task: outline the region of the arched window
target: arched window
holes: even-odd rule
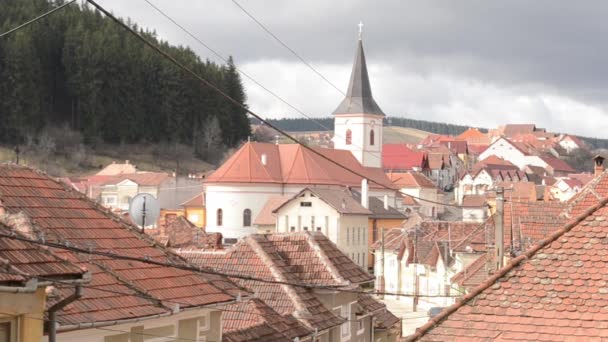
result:
[[[373,128],[370,132],[370,145],[373,146],[375,142],[375,134]]]
[[[352,131],[349,129],[347,129],[346,134],[345,141],[346,145],[351,145],[352,141]]]
[[[223,213],[222,209],[218,209],[217,212],[216,216],[216,220],[217,226],[222,226],[223,222]]]
[[[247,227],[251,226],[251,210],[249,209],[245,209],[243,212],[243,226]]]

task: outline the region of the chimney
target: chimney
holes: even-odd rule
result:
[[[498,187],[496,191],[496,208],[495,231],[495,264],[494,271],[501,269],[504,265],[504,229],[503,225],[504,221],[503,219],[504,211],[504,191],[503,187]]]
[[[368,183],[367,179],[363,178],[361,182],[361,204],[364,208],[368,209],[369,207]]]
[[[125,160],[125,164],[129,165],[128,164],[131,162],[129,160]]]
[[[594,163],[594,174],[596,177],[604,172],[604,168],[603,163],[605,159],[605,158],[600,155],[596,155],[593,159]]]
[[[384,197],[383,202],[385,211],[386,209],[387,211],[389,207],[388,202],[388,195],[385,194]]]

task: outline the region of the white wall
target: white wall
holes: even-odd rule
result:
[[[334,149],[349,150],[363,166],[382,168],[382,163],[381,158],[383,133],[382,126],[383,122],[381,116],[365,114],[355,114],[345,115],[335,115],[334,132]],[[352,141],[351,145],[346,145],[346,132],[349,128],[352,133]],[[375,135],[373,147],[369,144],[370,132],[373,128]]]
[[[479,159],[480,160],[486,159],[488,157],[494,155],[508,161],[512,163],[522,170],[527,164],[527,162],[524,154],[506,140],[504,138],[500,138],[486,150],[480,154]]]
[[[294,232],[304,231],[305,227],[310,231],[316,231],[318,227],[331,241],[335,243],[342,252],[349,256],[352,260],[363,268],[367,267],[368,233],[367,235],[368,219],[368,215],[341,215],[333,208],[317,197],[312,195],[308,191],[304,193],[304,197],[299,197],[284,205],[277,213],[277,232],[283,233],[292,231],[290,227],[294,227]],[[301,206],[300,202],[311,202],[311,207]],[[313,229],[312,224],[313,217],[315,225]]]

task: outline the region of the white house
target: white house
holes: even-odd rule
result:
[[[369,245],[368,236],[368,220],[372,212],[365,207],[365,203],[360,203],[355,200],[349,190],[345,188],[339,189],[312,187],[301,191],[272,211],[276,216],[277,233],[283,233],[307,231],[317,231],[322,233],[335,243],[340,250],[352,259],[355,263],[367,270],[367,253]]]
[[[559,139],[559,145],[563,148],[569,153],[570,153],[578,149],[585,148],[585,144],[578,137],[570,135],[561,135]]]
[[[485,159],[491,156],[495,156],[510,162],[515,165],[519,168],[523,170],[527,164],[529,166],[529,158],[530,154],[515,143],[503,137],[500,137],[493,143],[483,152],[479,156],[479,160]],[[537,165],[540,166],[545,166],[541,165]]]
[[[444,212],[445,208],[443,204],[444,199],[443,194],[431,180],[421,173],[407,172],[409,173],[391,173],[387,174],[388,177],[399,190],[400,190],[401,194],[412,196],[420,206],[419,211],[422,215],[435,218],[440,214]],[[403,202],[400,202],[398,208],[403,208]]]

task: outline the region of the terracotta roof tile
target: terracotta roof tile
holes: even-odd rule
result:
[[[276,225],[276,216],[272,213],[275,209],[282,205],[292,197],[290,196],[270,196],[264,206],[260,212],[256,217],[253,223],[255,225]]]
[[[283,144],[257,143],[251,142],[244,145],[221,166],[206,179],[206,183],[265,183],[311,185],[341,185],[359,187],[362,179],[358,176],[331,162],[332,160],[349,169],[363,175],[370,180],[369,184],[370,188],[392,187],[392,183],[387,179],[381,169],[377,168],[363,167],[349,151],[324,148],[315,148],[313,149],[327,158],[324,158],[298,144]]]
[[[476,337],[527,340],[601,340],[608,335],[608,316],[605,309],[608,298],[604,268],[608,267],[605,258],[605,243],[608,226],[608,198],[604,198],[522,255],[517,257],[457,303],[432,319],[408,339],[455,341]]]
[[[92,274],[92,282],[84,289],[83,297],[73,303],[67,308],[59,312],[58,321],[64,325],[141,317],[170,312],[174,301],[181,303],[183,308],[204,306],[209,304],[233,301],[239,289],[225,277],[199,274],[181,270],[142,263],[108,259],[103,257],[80,255],[71,252],[55,250],[56,254],[83,268],[88,269]],[[23,212],[33,223],[33,228],[44,235],[46,240],[63,243],[68,242],[72,245],[107,251],[129,256],[146,257],[163,262],[183,263],[183,261],[157,245],[137,228],[104,210],[83,195],[31,169],[15,166],[5,165],[0,167],[0,199],[9,213]],[[96,288],[106,288],[125,293],[121,295],[97,291]],[[70,290],[64,290],[61,296],[70,295]],[[159,305],[158,300],[166,303]],[[47,305],[54,304],[51,300]]]
[[[193,263],[219,270],[263,278],[298,283],[333,285],[349,287],[353,284],[365,283],[373,281],[372,277],[355,264],[321,233],[302,232],[303,233],[261,235],[251,235],[241,240],[230,248],[221,253],[204,251],[190,251],[180,253]],[[301,287],[263,283],[258,281],[234,280],[255,294],[259,298],[281,315],[297,313],[293,315],[309,328],[322,330],[341,324],[344,320],[329,310],[308,290]]]
[[[428,167],[428,161],[425,153],[412,150],[404,144],[384,144],[382,151],[382,160],[383,170],[405,171],[412,170],[416,168],[420,169],[424,169]]]
[[[253,299],[225,306],[222,319],[223,341],[234,342],[259,341],[291,342],[297,337],[301,338],[312,334],[314,332],[301,324],[291,314],[281,315],[274,310],[259,299]]]
[[[436,188],[436,185],[427,177],[420,173],[409,172],[407,173],[388,173],[387,176],[395,185],[401,189],[406,188]]]

